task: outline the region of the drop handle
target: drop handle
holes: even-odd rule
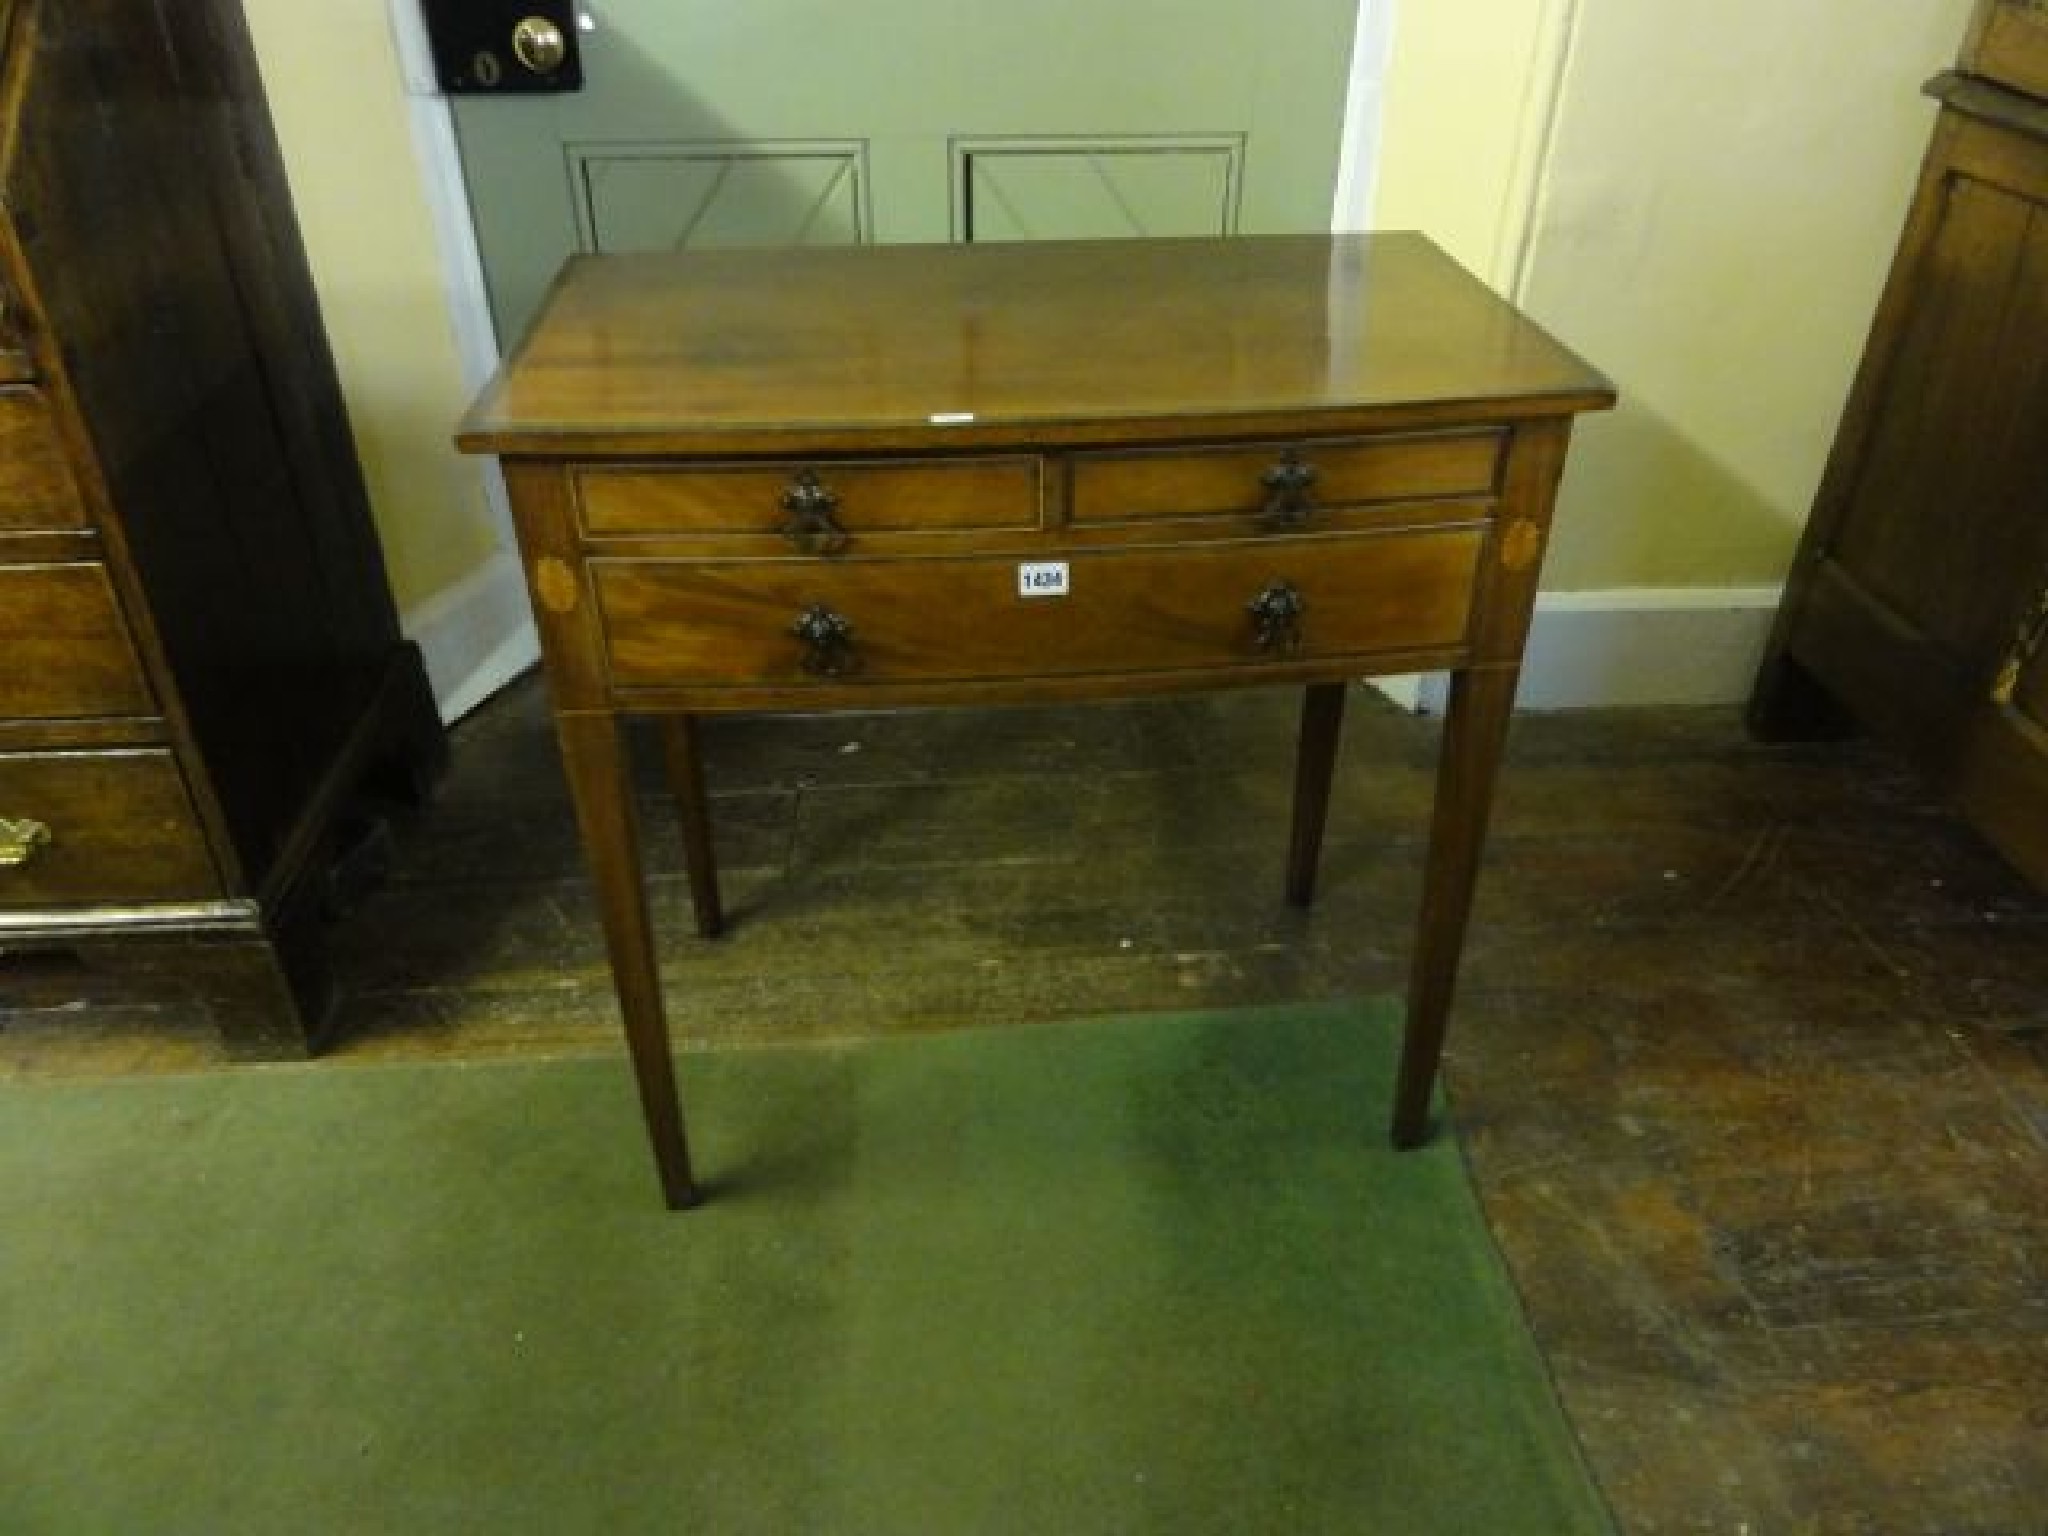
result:
[[[1306,605],[1300,590],[1286,580],[1275,580],[1269,584],[1246,605],[1246,610],[1252,620],[1254,648],[1261,654],[1273,657],[1288,657],[1298,652],[1302,642],[1302,628]]]
[[[1306,522],[1314,507],[1310,495],[1317,481],[1317,470],[1295,450],[1290,449],[1260,475],[1260,485],[1266,495],[1257,519],[1260,526],[1270,531],[1298,528]]]
[[[535,75],[548,76],[559,70],[567,58],[568,48],[567,39],[559,26],[547,17],[530,15],[520,20],[512,31],[512,47],[514,55],[527,70]]]
[[[2010,708],[2018,694],[2021,679],[2036,662],[2036,658],[2048,652],[2048,587],[2044,589],[2021,622],[2011,650],[2001,667],[1993,686],[1993,703]]]
[[[822,604],[813,603],[801,612],[789,631],[804,647],[800,665],[807,675],[827,678],[841,678],[859,671],[860,663],[852,624],[842,615]]]
[[[30,818],[0,818],[0,868],[13,868],[25,866],[53,841],[51,830],[46,824]]]
[[[849,537],[835,517],[839,504],[837,495],[824,485],[815,471],[806,469],[797,473],[778,499],[785,516],[780,532],[800,553],[836,556],[847,547]]]

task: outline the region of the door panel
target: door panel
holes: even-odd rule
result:
[[[601,252],[660,250],[689,246],[861,244],[868,223],[864,145],[850,142],[797,145],[747,144],[678,144],[571,146],[568,153],[580,249]]]
[[[1952,658],[1984,657],[2003,645],[2048,556],[2048,524],[2035,517],[1956,516],[1957,508],[2015,509],[2048,504],[2048,384],[2048,242],[2048,147],[2032,157],[2040,185],[2023,190],[1964,175],[1951,182],[1916,282],[1915,301],[1874,415],[1869,449],[1853,490],[1858,514],[1844,524],[1830,553],[1862,585]]]
[[[1026,7],[994,0],[757,0],[741,7],[702,0],[604,0],[582,38],[583,90],[556,95],[453,97],[458,138],[501,343],[514,343],[563,258],[578,248],[1056,237],[1328,228],[1357,0],[1040,0]]]
[[[1066,140],[994,139],[955,143],[955,239],[974,241],[1232,234],[1235,229],[1244,140],[1232,137],[1126,140],[1083,138]]]

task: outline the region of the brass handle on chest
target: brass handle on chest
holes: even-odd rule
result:
[[[51,829],[41,821],[25,818],[0,818],[0,868],[20,867],[29,863],[41,849],[52,842]]]
[[[1317,471],[1295,450],[1290,449],[1260,475],[1260,484],[1266,495],[1258,520],[1260,526],[1271,532],[1301,527],[1314,508],[1309,496],[1317,480]]]
[[[832,555],[842,552],[848,544],[848,535],[835,519],[838,497],[822,483],[814,470],[804,470],[796,473],[778,501],[786,516],[781,528],[782,535],[803,554]]]
[[[2018,692],[2021,679],[2048,645],[2048,588],[2044,588],[2032,607],[2022,620],[2012,648],[2002,666],[1993,686],[1992,701],[2003,706],[2011,706]]]
[[[1302,622],[1306,607],[1305,600],[1298,589],[1285,580],[1274,580],[1246,605],[1253,624],[1255,650],[1268,656],[1285,657],[1295,654],[1300,648],[1302,640]]]
[[[860,657],[855,647],[853,626],[846,618],[824,605],[814,603],[804,609],[790,631],[804,647],[801,665],[804,672],[816,677],[837,678],[852,675],[860,670]]]

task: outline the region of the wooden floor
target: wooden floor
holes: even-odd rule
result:
[[[1491,1218],[1591,1464],[1625,1532],[2048,1532],[2048,901],[2030,892],[1884,754],[1861,745],[1764,749],[1744,740],[1732,711],[1526,716],[1517,723],[1448,1059],[1454,1113]],[[1416,892],[1436,728],[1355,694],[1317,908],[1303,915],[1279,900],[1294,701],[1273,695],[1000,713],[710,723],[706,743],[734,932],[713,945],[689,937],[675,831],[650,754],[644,781],[676,1029],[689,1048],[1400,989]],[[617,1051],[606,975],[537,684],[526,682],[458,728],[452,773],[431,811],[394,826],[388,879],[334,929],[345,996],[334,1070],[367,1060]],[[181,1070],[221,1064],[203,1015],[123,998],[71,966],[0,958],[0,1074]]]

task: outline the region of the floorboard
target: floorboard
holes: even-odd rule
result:
[[[1447,1059],[1453,1110],[1488,1212],[1571,1418],[1624,1531],[2042,1531],[2048,1486],[2048,900],[2029,889],[1890,757],[1866,744],[1759,747],[1728,710],[1532,714],[1516,721]],[[998,1016],[1021,1021],[1400,989],[1415,906],[1437,728],[1360,692],[1347,725],[1316,908],[1298,913],[1282,901],[1294,699],[1256,693],[1068,709],[707,722],[704,746],[733,931],[715,943],[691,935],[678,834],[650,736],[640,765],[655,907],[677,1034],[692,1050],[941,1029]],[[615,1016],[539,683],[528,679],[456,728],[452,771],[431,810],[396,823],[387,877],[333,933],[343,998],[337,1069],[355,1061],[617,1052]],[[135,998],[59,957],[0,957],[0,1075],[222,1068],[208,1019],[188,1006]]]

